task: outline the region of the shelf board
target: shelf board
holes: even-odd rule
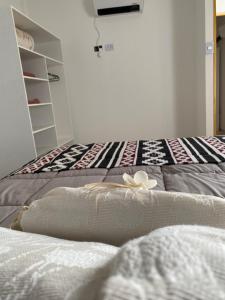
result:
[[[41,82],[39,81],[44,82],[49,82],[49,80],[47,79],[35,77],[25,76],[22,77],[26,80],[35,81],[33,82],[37,81],[36,82],[38,81]]]
[[[19,45],[18,46],[19,50],[22,57],[26,59],[37,58],[45,58],[45,56],[37,52],[23,47]]]
[[[51,103],[40,103],[38,104],[28,104],[28,107],[35,107],[48,106],[53,104]]]
[[[31,59],[36,57],[37,58],[45,58],[48,65],[58,65],[56,64],[62,65],[63,63],[64,62],[55,59],[48,56],[46,56],[40,53],[23,47],[18,45],[19,50],[22,58],[27,59]]]
[[[46,56],[45,59],[46,57],[47,66],[48,66],[51,65],[49,66],[54,65],[63,65],[63,62],[52,58]]]
[[[51,126],[47,126],[42,128],[37,129],[39,128],[33,128],[33,134],[36,134],[47,130],[55,127],[55,125],[49,125]]]

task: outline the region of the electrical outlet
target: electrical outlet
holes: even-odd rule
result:
[[[97,45],[95,46],[94,47],[94,51],[97,55],[98,58],[101,58],[103,50],[103,46],[101,45]]]
[[[103,46],[101,45],[96,45],[98,46],[94,46],[94,52],[99,52],[103,50]]]
[[[105,44],[105,51],[113,51],[114,49],[114,44],[112,43],[107,43],[109,44]]]

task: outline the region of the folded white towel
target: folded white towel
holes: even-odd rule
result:
[[[17,39],[18,45],[25,48],[30,50],[34,50],[34,40],[32,36],[28,33],[21,30],[17,28],[16,29]]]
[[[138,190],[127,188],[93,190],[85,188],[57,188],[46,194],[43,198],[32,203],[30,207],[23,213],[20,222],[23,231],[43,234],[56,237],[74,240],[103,242],[115,245],[120,245],[131,239],[141,236],[161,227],[186,224],[204,225],[225,228],[225,200],[211,196],[164,192],[158,191]]]

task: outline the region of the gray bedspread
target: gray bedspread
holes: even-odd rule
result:
[[[67,171],[58,173],[54,172],[35,174],[17,175],[6,178],[0,181],[0,226],[8,228],[19,209],[24,205],[28,205],[33,201],[38,199],[50,190],[56,187],[79,187],[89,183],[100,182],[104,181],[109,182],[115,182],[122,183],[122,174],[125,172],[132,175],[139,170],[143,170],[147,172],[150,178],[158,180],[157,190],[162,190],[178,192],[184,192],[201,194],[218,196],[224,198],[225,196],[225,163],[219,164],[202,164],[184,165],[160,166],[132,167],[114,168],[109,170],[105,169],[94,169]]]

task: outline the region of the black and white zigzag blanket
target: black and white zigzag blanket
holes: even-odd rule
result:
[[[109,168],[132,166],[165,165],[188,164],[194,164],[217,163],[225,162],[225,137],[222,136],[218,137],[200,137],[184,138],[170,139],[150,140],[128,141],[118,142],[96,143],[85,145],[79,144],[75,144],[71,146],[65,146],[55,149],[33,161],[14,173],[15,174],[28,174],[53,171],[54,172],[95,168]]]

